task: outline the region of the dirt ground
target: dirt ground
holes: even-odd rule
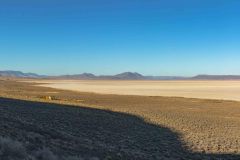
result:
[[[78,159],[240,159],[240,102],[234,101],[230,101],[184,98],[176,98],[153,96],[143,96],[109,95],[78,92],[61,90],[34,86],[30,83],[22,83],[11,80],[1,79],[0,84],[0,136],[10,138],[17,142],[21,142],[26,149],[27,154],[35,156],[35,152],[43,148],[47,148],[55,155],[63,158],[73,156]],[[51,96],[52,101],[45,97]]]

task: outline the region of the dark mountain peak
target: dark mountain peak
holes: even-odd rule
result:
[[[117,76],[121,75],[128,76],[142,76],[142,75],[136,72],[125,72],[115,75]]]
[[[97,77],[93,74],[89,73],[82,73],[82,74],[68,75],[57,76],[54,78],[60,78],[65,79],[63,78],[72,79],[93,79]]]
[[[80,75],[90,77],[95,77],[95,75],[91,73],[84,73]]]
[[[118,74],[114,76],[115,78],[120,79],[131,79],[129,80],[134,79],[144,79],[144,76],[136,72],[123,72],[125,73]]]

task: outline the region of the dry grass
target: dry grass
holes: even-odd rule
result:
[[[5,129],[0,131],[0,135],[10,137],[22,142],[29,141],[36,147],[44,147],[49,148],[55,155],[70,156],[80,156],[84,158],[98,157],[100,159],[108,158],[119,159],[192,159],[240,159],[240,102],[215,100],[176,98],[137,96],[104,95],[89,93],[78,93],[71,91],[58,90],[49,88],[35,87],[28,83],[22,83],[11,81],[0,81],[0,96],[5,98],[0,98],[0,127]],[[42,98],[40,98],[45,96],[51,96],[55,98],[52,102]],[[35,144],[38,138],[42,141],[39,146]],[[32,137],[32,131],[35,138],[28,138],[28,136]]]

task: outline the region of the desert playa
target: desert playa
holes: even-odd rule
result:
[[[191,98],[212,99],[231,100],[235,100],[240,101],[240,81],[179,81],[127,81],[121,80],[123,81],[117,80],[33,80],[29,81],[30,82],[34,82],[38,86],[48,87],[52,88],[68,90],[83,92],[88,92],[104,94],[130,95],[156,96],[181,97]]]
[[[19,82],[19,80],[0,80],[0,125],[2,129],[0,131],[0,137],[9,137],[8,139],[0,138],[0,143],[5,149],[9,143],[14,145],[19,144],[25,152],[20,152],[14,148],[9,153],[17,153],[24,157],[30,155],[34,156],[37,151],[43,147],[48,149],[40,150],[41,154],[47,153],[56,159],[71,160],[77,156],[83,157],[87,157],[87,160],[94,156],[100,160],[110,156],[113,159],[137,159],[141,160],[152,159],[223,159],[234,159],[238,160],[240,157],[240,121],[239,117],[240,113],[240,102],[234,101],[182,98],[158,96],[148,96],[101,94],[82,92],[38,86],[39,85],[49,86],[54,85],[77,87],[69,89],[84,88],[93,91],[100,87],[117,91],[124,91],[130,88],[133,92],[134,87],[145,87],[146,92],[152,89],[159,88],[164,84],[170,88],[172,82],[178,90],[185,89],[183,83],[190,88],[196,88],[197,81],[191,83],[172,81],[167,82],[129,81],[55,81],[50,80],[46,81],[39,80],[34,83],[29,83],[33,80],[28,80],[28,83]],[[198,87],[206,88],[206,84],[200,81]],[[215,85],[223,83],[210,82]],[[47,95],[53,98],[52,99],[46,98]],[[31,146],[36,146],[32,151]]]

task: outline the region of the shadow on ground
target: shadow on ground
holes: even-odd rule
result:
[[[184,147],[184,143],[179,140],[179,135],[167,128],[149,123],[145,121],[141,118],[133,115],[128,114],[90,108],[69,106],[57,104],[44,103],[4,98],[0,98],[0,137],[6,138],[21,143],[25,148],[26,155],[36,155],[39,150],[46,150],[50,151],[54,154],[56,159],[61,159],[61,157],[68,157],[72,156],[71,160],[84,159],[127,159],[131,160],[152,159],[240,159],[240,155],[228,154],[214,154],[194,153],[188,150]],[[4,159],[3,149],[0,142],[0,159]],[[46,159],[40,157],[39,159],[49,160],[54,158],[48,155]],[[50,154],[45,151],[44,154]],[[35,156],[35,160],[39,157]]]

